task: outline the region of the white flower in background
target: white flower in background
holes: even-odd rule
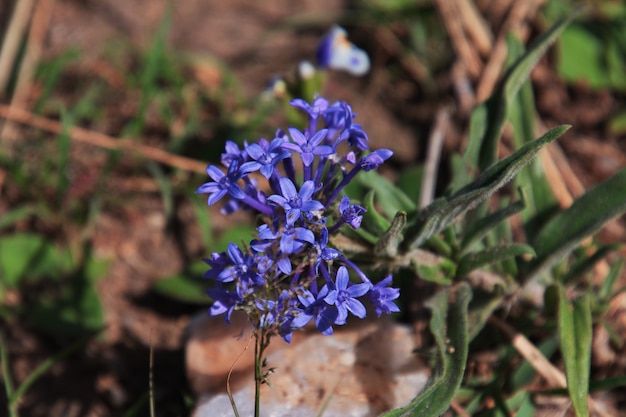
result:
[[[352,75],[359,76],[366,74],[370,68],[370,61],[367,53],[363,50],[358,48],[347,39],[347,32],[342,28],[338,26],[334,26],[322,40],[317,50],[317,59],[319,67],[346,71]]]

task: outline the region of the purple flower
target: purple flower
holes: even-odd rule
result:
[[[196,191],[196,193],[209,194],[208,201],[208,205],[212,205],[221,199],[224,195],[228,194],[237,199],[244,199],[246,195],[237,183],[238,180],[247,173],[239,170],[239,163],[237,160],[233,160],[228,169],[228,173],[225,175],[220,169],[213,165],[209,165],[206,170],[208,175],[213,179],[213,182],[208,182],[200,186]]]
[[[228,140],[225,145],[225,150],[226,152],[221,155],[221,162],[226,166],[230,166],[233,160],[238,161],[240,165],[248,159],[248,156],[245,150],[240,150],[238,145],[235,142]],[[244,142],[244,149],[246,145]]]
[[[350,199],[346,196],[344,196],[341,201],[339,206],[339,210],[342,216],[342,221],[349,224],[352,228],[357,229],[359,228],[363,217],[362,215],[366,212],[366,209],[358,205],[354,204],[350,204]]]
[[[388,275],[385,279],[374,285],[369,295],[370,299],[375,306],[375,310],[379,318],[384,313],[389,314],[393,312],[399,312],[400,310],[398,306],[392,301],[399,297],[400,290],[397,288],[392,288],[388,286],[392,283],[392,275]]]
[[[314,244],[315,240],[314,232],[306,228],[286,225],[283,229],[280,244],[280,251],[284,254],[294,254],[300,252],[304,246],[304,242]]]
[[[225,289],[220,284],[220,286],[207,290],[207,293],[214,301],[209,311],[210,316],[214,316],[226,313],[225,318],[226,323],[230,323],[231,316],[236,307],[243,302],[243,297],[237,292],[229,291]]]
[[[360,318],[364,318],[366,314],[366,310],[363,304],[355,298],[365,295],[372,287],[369,282],[358,284],[350,284],[348,272],[346,266],[341,266],[337,272],[335,284],[331,281],[326,285],[330,288],[328,294],[323,300],[330,305],[336,305],[338,312],[338,316],[334,324],[340,325],[345,324],[349,310],[354,315]]]
[[[342,131],[337,140],[335,146],[342,142],[347,140],[349,145],[360,150],[368,150],[368,136],[363,130],[360,124],[353,123],[353,119],[357,116],[346,102],[336,102],[323,113],[323,117],[327,127],[330,130]]]
[[[394,154],[390,149],[377,149],[366,156],[359,161],[359,167],[365,171],[369,171],[377,168]]]
[[[290,179],[282,177],[279,182],[281,195],[271,195],[268,200],[284,208],[286,212],[287,225],[292,225],[304,214],[306,218],[310,216],[312,211],[320,211],[324,210],[323,204],[316,200],[312,200],[312,196],[315,190],[315,185],[313,181],[305,181],[298,193],[296,187]]]
[[[314,98],[313,104],[310,104],[306,101],[302,99],[295,99],[291,100],[290,105],[303,111],[307,113],[311,120],[317,121],[319,115],[327,109],[329,104],[327,100],[321,97]]]
[[[328,129],[322,129],[316,132],[312,137],[308,138],[299,130],[295,128],[288,128],[291,137],[295,143],[284,143],[283,148],[292,150],[300,154],[302,160],[305,167],[309,167],[313,162],[315,155],[329,155],[335,153],[332,147],[320,144],[325,138],[328,132]]]
[[[263,278],[255,271],[255,267],[254,258],[248,255],[244,255],[242,251],[232,242],[228,244],[227,255],[231,262],[231,265],[223,269],[218,275],[216,279],[217,280],[224,283],[236,281],[246,286],[250,284],[257,285],[262,285],[264,282]]]
[[[331,262],[341,256],[341,252],[336,249],[327,247],[328,241],[328,230],[325,228],[323,228],[320,233],[320,238],[318,242],[316,242],[315,246],[317,253],[317,258],[315,262],[315,267],[316,273],[322,261]]]
[[[286,142],[279,138],[276,138],[270,143],[263,139],[259,140],[259,143],[254,143],[246,147],[246,151],[248,154],[254,161],[248,162],[242,165],[242,170],[251,172],[259,170],[264,177],[269,179],[275,171],[275,166],[283,159],[290,157],[290,153],[282,149],[282,145]]]
[[[334,306],[330,306],[324,302],[324,298],[328,290],[322,289],[316,298],[309,290],[301,288],[297,291],[297,297],[303,307],[296,311],[295,317],[291,323],[294,328],[302,328],[314,317],[316,327],[325,335],[329,335],[333,334],[333,330],[332,325],[337,321],[338,310]]]

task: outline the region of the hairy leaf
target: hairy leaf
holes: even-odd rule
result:
[[[415,219],[411,219],[412,224],[405,235],[405,239],[411,249],[419,247],[431,236],[439,232],[469,210],[484,201],[513,178],[521,168],[530,162],[543,147],[563,134],[570,128],[566,124],[552,129],[538,139],[525,145],[519,149],[515,153],[493,165],[485,171],[473,182],[458,191],[450,197],[445,197],[438,199],[422,210],[416,213]]]
[[[385,413],[380,417],[437,417],[447,409],[461,383],[464,373],[467,359],[468,347],[468,331],[467,310],[471,295],[470,286],[464,283],[454,290],[450,288],[443,290],[433,298],[429,306],[432,312],[430,327],[438,349],[438,368],[435,372],[435,377],[431,379],[432,383],[407,406]]]
[[[461,258],[457,271],[457,277],[462,277],[466,275],[470,272],[481,267],[492,264],[517,256],[529,254],[534,255],[535,253],[532,247],[524,244],[512,244],[508,245],[501,245],[478,252],[467,254]]]
[[[530,239],[531,245],[536,249],[537,259],[531,266],[526,278],[530,281],[534,280],[558,261],[572,251],[582,239],[595,233],[608,221],[626,211],[626,168],[587,192],[573,203],[571,207],[555,216],[550,222],[546,224],[538,234]]]
[[[549,46],[554,42],[564,29],[580,12],[576,12],[561,20],[534,42],[528,49],[508,70],[492,97],[477,107],[472,114],[470,121],[470,136],[468,148],[464,157],[469,162],[483,170],[492,164],[497,158],[497,152],[500,136],[512,101],[533,68]]]

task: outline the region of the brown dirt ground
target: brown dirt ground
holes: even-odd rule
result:
[[[202,256],[192,206],[181,202],[177,215],[179,231],[173,234],[167,230],[159,193],[132,176],[116,178],[113,186],[123,190],[124,206],[103,213],[96,222],[94,242],[96,256],[114,259],[110,273],[98,283],[108,328],[103,339],[92,341],[84,352],[61,362],[39,380],[25,397],[21,407],[22,416],[122,416],[148,389],[150,345],[154,348],[154,388],[158,416],[185,415],[186,392],[182,346],[185,329],[192,315],[201,309],[165,299],[149,291],[155,280],[178,271],[183,263]],[[283,72],[285,66],[313,56],[315,45],[320,34],[346,6],[338,0],[292,2],[287,0],[264,2],[237,0],[226,2],[195,0],[175,2],[169,41],[172,48],[217,56],[234,69],[250,96],[259,93],[272,74]],[[374,64],[373,72],[365,79],[355,80],[338,74],[330,82],[329,95],[358,103],[359,118],[374,141],[374,146],[393,146],[399,156],[395,163],[395,169],[423,158],[423,145],[439,102],[449,101],[450,97],[428,97],[406,73],[391,81],[384,70],[387,61],[393,58],[362,28],[355,28],[355,37],[368,45]],[[605,130],[607,117],[623,104],[623,98],[604,92],[591,92],[583,86],[569,87],[555,77],[545,59],[533,75],[539,112],[546,126],[570,122],[576,127],[561,144],[575,173],[587,189],[608,177],[626,164],[626,139],[607,136]],[[85,52],[81,59],[86,68],[92,68],[101,59],[99,46],[114,37],[128,38],[138,45],[147,45],[162,18],[167,2],[163,0],[103,1],[58,0],[56,4],[46,40],[45,56],[53,56],[71,46],[81,46]],[[23,380],[35,366],[63,346],[63,341],[40,335],[22,323],[1,326],[7,335],[14,377],[18,381]],[[444,157],[460,148],[467,118],[459,117],[454,119],[444,147]],[[310,29],[293,32],[287,29],[267,31],[303,12],[310,21]],[[626,242],[625,221],[616,221],[601,233],[602,240],[615,242]],[[436,80],[440,89],[452,96],[450,75],[446,73]],[[626,303],[614,311],[616,321],[626,330]],[[96,129],[115,135],[115,121],[108,121]],[[91,154],[92,150],[82,146],[72,150],[79,155]],[[218,223],[223,229],[241,217]],[[622,356],[619,368],[624,370],[626,360]]]

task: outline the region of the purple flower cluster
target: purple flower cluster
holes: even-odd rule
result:
[[[329,237],[339,232],[342,227],[359,228],[365,209],[341,195],[344,188],[359,172],[375,169],[393,154],[390,150],[384,149],[368,152],[368,136],[354,120],[355,116],[350,106],[344,102],[329,103],[325,98],[317,97],[312,104],[300,99],[292,100],[291,105],[308,114],[308,125],[303,131],[290,127],[287,133],[279,129],[271,142],[263,139],[240,148],[234,142],[228,142],[222,160],[227,172],[213,165],[208,165],[207,172],[212,180],[200,186],[196,192],[208,194],[209,206],[228,196],[222,211],[227,214],[240,208],[249,208],[259,213],[263,223],[257,228],[256,238],[243,250],[231,242],[226,252],[214,253],[204,261],[211,267],[204,276],[212,279],[216,285],[207,292],[214,302],[210,310],[211,315],[224,314],[228,322],[234,310],[244,310],[258,329],[279,334],[287,341],[291,340],[292,332],[312,321],[325,336],[333,333],[333,325],[344,325],[349,313],[360,318],[366,317],[366,308],[361,300],[368,299],[378,315],[399,311],[394,301],[399,295],[399,289],[391,287],[392,275],[374,285],[361,269],[330,244]],[[269,192],[259,190],[257,178],[267,178]]]

